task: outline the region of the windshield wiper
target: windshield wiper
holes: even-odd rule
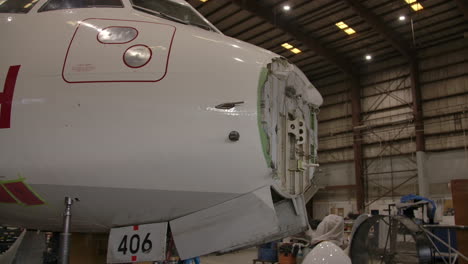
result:
[[[207,25],[196,23],[188,22],[187,24],[189,25],[198,27],[206,30],[213,31],[214,31],[213,28]]]
[[[189,24],[188,22],[177,18],[166,14],[161,12],[156,11],[137,6],[134,5],[133,7],[138,10],[152,14],[160,17],[163,18],[187,25]]]

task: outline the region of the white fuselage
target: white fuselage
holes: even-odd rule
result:
[[[75,231],[105,231],[114,226],[166,221],[212,206],[262,187],[272,184],[271,169],[267,167],[261,145],[257,117],[257,88],[261,71],[277,55],[218,33],[156,17],[133,9],[127,0],[124,8],[91,8],[36,12],[45,0],[40,0],[28,14],[0,14],[0,85],[4,83],[9,66],[21,64],[16,83],[12,103],[10,127],[0,129],[0,181],[13,180],[21,176],[47,204],[36,206],[23,206],[15,204],[0,204],[0,223],[57,231],[61,225],[64,196],[80,199],[73,207],[73,227]],[[138,29],[138,37],[129,43],[119,44],[102,44],[94,37],[102,28],[111,26],[131,27]],[[130,47],[137,44],[147,45],[153,52],[152,60],[144,67],[136,69],[128,67],[122,61],[122,54]],[[244,101],[231,110],[215,109],[216,104]],[[228,139],[230,131],[239,131],[240,140],[234,143]]]

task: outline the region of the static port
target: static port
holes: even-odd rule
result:
[[[239,132],[235,131],[231,131],[229,134],[228,138],[230,138],[228,139],[234,142],[239,140],[240,136]]]

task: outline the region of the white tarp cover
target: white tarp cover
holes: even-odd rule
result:
[[[343,217],[336,215],[331,214],[325,217],[319,225],[316,230],[315,235],[312,239],[311,244],[314,245],[319,243],[323,241],[329,241],[340,247],[343,246],[344,240],[344,221]]]
[[[326,241],[322,242],[313,248],[311,252],[306,255],[304,260],[303,260],[302,264],[350,264],[352,263],[350,259],[343,250],[333,243]]]

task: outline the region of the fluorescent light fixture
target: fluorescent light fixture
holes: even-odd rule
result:
[[[399,20],[402,21],[403,21],[407,18],[405,16],[401,15],[400,17],[399,15]]]
[[[348,28],[348,25],[346,24],[342,21],[340,22],[339,22],[335,24],[338,28],[343,29]]]
[[[28,8],[33,4],[31,3],[29,3],[23,6],[25,7],[22,8],[26,8],[24,9]]]
[[[291,49],[294,47],[288,43],[283,43],[281,46],[287,49]]]
[[[372,58],[373,57],[369,54],[365,55],[365,57],[366,60],[371,60]]]
[[[423,6],[419,3],[414,3],[416,4],[412,4],[411,7],[414,11],[418,11],[423,9]]]
[[[290,5],[284,5],[283,8],[284,11],[289,11],[291,9]]]
[[[349,35],[355,34],[357,32],[355,30],[351,28],[344,29],[344,31]]]
[[[283,43],[281,46],[284,48],[289,50],[295,54],[301,53],[302,51],[300,49],[296,48],[292,45],[288,43]]]
[[[294,48],[290,50],[292,52],[296,54],[303,52],[301,50],[297,48]]]
[[[209,0],[199,0],[202,2],[207,2]]]
[[[423,9],[423,6],[417,1],[419,0],[403,0],[408,4],[409,4],[414,11],[418,11]]]
[[[356,31],[350,27],[345,23],[342,21],[339,22],[335,24],[335,25],[349,35],[351,35],[355,33],[356,33]]]

